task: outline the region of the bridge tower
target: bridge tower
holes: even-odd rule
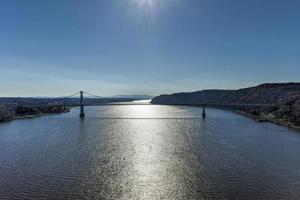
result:
[[[202,117],[204,120],[206,118],[206,114],[205,105],[203,103],[202,108],[203,108]]]
[[[206,117],[205,104],[205,100],[204,91],[202,91],[202,107],[203,109],[202,114],[202,118],[205,119]]]
[[[82,120],[85,116],[84,110],[83,99],[83,91],[80,91],[80,115],[79,115]]]

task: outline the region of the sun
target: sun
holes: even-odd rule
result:
[[[142,18],[143,23],[147,22],[156,23],[159,19],[161,15],[162,14],[166,12],[169,8],[169,4],[174,2],[178,0],[126,0],[125,2],[129,3],[126,5],[131,16],[132,15],[136,15],[136,18],[139,22]]]
[[[149,8],[153,8],[154,5],[157,0],[131,0],[131,1],[141,8],[144,8],[142,7],[147,8],[147,7]]]
[[[147,12],[151,12],[151,13],[157,9],[159,3],[161,3],[158,1],[164,1],[162,0],[130,0],[130,2],[133,6],[142,11]]]

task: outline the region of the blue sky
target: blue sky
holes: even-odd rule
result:
[[[149,0],[12,0],[0,0],[0,73],[1,77],[0,96],[32,96],[65,95],[81,90],[89,91],[104,96],[119,94],[148,94],[153,95],[183,91],[192,91],[213,88],[239,88],[267,82],[279,82],[300,81],[300,1],[295,0]]]

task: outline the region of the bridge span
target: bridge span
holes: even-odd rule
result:
[[[27,105],[22,107],[62,107],[60,106],[67,107],[80,107],[80,112],[79,116],[82,120],[85,116],[84,107],[89,106],[126,106],[130,105],[139,106],[155,106],[160,105],[181,106],[187,106],[202,107],[202,118],[205,119],[206,117],[206,107],[211,107],[225,109],[248,109],[267,108],[271,108],[276,106],[272,104],[209,104],[205,103],[197,104],[175,104],[177,103],[169,104],[154,104],[148,103],[134,102],[123,102],[101,103],[96,103],[98,102],[90,103],[85,103],[84,98],[84,94],[89,94],[87,95],[100,99],[104,97],[94,95],[88,92],[80,91],[72,95],[60,98],[54,98],[55,100],[59,100],[69,98],[74,98],[73,96],[79,94],[79,95],[80,96],[75,99],[79,99],[79,103],[56,103],[37,105]]]

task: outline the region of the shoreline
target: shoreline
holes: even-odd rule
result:
[[[274,119],[266,116],[257,116],[244,111],[237,110],[226,108],[222,108],[218,107],[208,106],[208,107],[216,109],[224,110],[232,112],[256,121],[257,122],[267,122],[282,126],[283,126],[296,131],[300,133],[300,126],[297,126],[292,124],[288,122],[283,121],[278,119]],[[169,105],[167,104],[152,104],[155,105]],[[190,105],[192,107],[198,107],[200,106]],[[189,106],[188,104],[187,106]]]
[[[244,116],[257,122],[267,122],[286,127],[294,130],[298,132],[300,132],[300,126],[296,126],[290,123],[282,121],[277,119],[273,119],[266,116],[257,116],[243,111],[231,109],[221,108],[217,108],[215,109],[220,109],[228,111]],[[5,121],[1,121],[0,123],[3,122],[9,122],[14,120],[18,120],[34,118],[54,115],[66,113],[66,112],[59,112],[61,113],[44,113],[31,115],[17,116],[12,117],[12,118]],[[71,108],[67,112],[70,112]]]
[[[56,115],[65,113],[67,112],[64,112],[60,113],[45,113],[32,115],[16,116],[15,116],[11,119],[8,121],[18,120],[27,119],[40,117],[47,116]]]
[[[0,121],[0,123],[10,122],[15,120],[19,120],[28,119],[41,117],[46,116],[48,116],[62,114],[69,112],[70,110],[69,111],[56,113],[43,113],[31,115],[24,115],[14,116],[11,118],[4,121]]]
[[[267,122],[282,126],[283,126],[296,131],[300,133],[300,126],[297,126],[292,124],[288,122],[282,121],[278,119],[274,119],[266,116],[257,116],[244,111],[237,110],[226,108],[222,108],[218,107],[208,106],[208,107],[216,109],[224,110],[232,112],[256,121],[257,122]],[[151,104],[154,105],[169,105],[167,104]],[[198,107],[200,106],[190,105],[186,105],[189,106],[194,107]]]
[[[246,112],[237,110],[229,109],[222,109],[225,110],[230,111],[241,115],[256,121],[257,122],[267,122],[282,126],[284,126],[291,129],[296,130],[294,131],[300,132],[300,127],[298,126],[293,125],[293,124],[276,119],[273,119],[266,116],[256,116]]]

